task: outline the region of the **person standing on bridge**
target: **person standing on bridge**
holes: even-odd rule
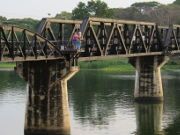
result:
[[[80,29],[76,29],[73,35],[72,39],[72,43],[78,51],[79,49],[80,51],[81,43],[81,34]]]

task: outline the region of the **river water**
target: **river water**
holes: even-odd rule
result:
[[[68,84],[69,100],[71,123],[71,135],[180,135],[180,72],[164,73],[162,74],[164,91],[164,103],[158,104],[140,104],[134,103],[133,99],[134,79],[134,75],[117,73],[115,74],[106,73],[99,71],[88,71],[82,70],[70,80]],[[12,71],[0,71],[0,135],[24,135],[24,122],[26,98],[27,88],[27,84]]]

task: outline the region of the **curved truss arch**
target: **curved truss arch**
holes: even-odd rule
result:
[[[59,49],[59,48],[52,43],[47,39],[43,37],[37,33],[32,32],[32,31],[15,26],[0,26],[0,60],[3,61],[24,61],[43,60],[58,59],[63,58]]]

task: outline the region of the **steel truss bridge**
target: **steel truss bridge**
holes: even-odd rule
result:
[[[0,61],[4,62],[11,61],[37,61],[41,60],[64,59],[71,59],[78,58],[81,60],[88,60],[108,58],[115,57],[131,57],[144,56],[159,55],[176,54],[180,53],[180,25],[160,26],[155,23],[149,22],[144,22],[121,20],[94,18],[88,18],[83,19],[83,21],[71,20],[66,20],[54,19],[46,18],[42,19],[36,32],[14,26],[0,25]],[[76,28],[80,28],[83,38],[82,42],[81,51],[79,52],[75,49],[73,47],[71,43],[72,36]]]

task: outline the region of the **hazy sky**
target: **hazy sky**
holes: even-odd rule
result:
[[[26,18],[28,17],[33,18],[40,19],[44,17],[47,17],[49,12],[52,15],[50,16],[54,16],[62,11],[72,11],[72,9],[76,7],[80,0],[0,0],[1,5],[0,8],[0,16],[4,16],[8,18]],[[123,7],[127,7],[136,2],[141,2],[145,1],[146,2],[151,0],[104,0],[108,5],[109,7],[114,8]],[[171,3],[175,0],[154,0],[156,1],[164,4]],[[88,0],[82,0],[80,1],[84,2],[90,1]]]

